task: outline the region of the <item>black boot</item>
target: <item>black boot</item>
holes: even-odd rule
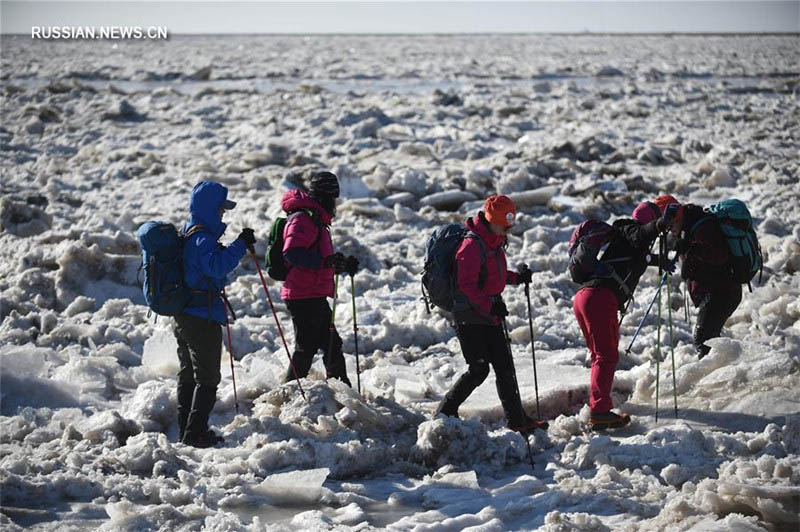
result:
[[[195,387],[192,405],[192,409],[189,415],[185,432],[181,442],[195,447],[206,448],[224,442],[224,439],[216,434],[208,428],[208,419],[211,411],[216,400],[216,387],[210,386],[198,385]]]
[[[195,382],[187,383],[183,383],[179,382],[177,386],[177,408],[179,428],[178,442],[182,441],[184,435],[192,405],[195,387]]]
[[[550,424],[544,421],[535,420],[527,415],[523,409],[516,379],[512,372],[497,374],[496,383],[496,387],[506,418],[508,427],[512,430],[525,434],[529,434],[537,429],[546,430]]]
[[[300,353],[296,351],[292,357],[292,362],[285,373],[283,381],[284,384],[292,382],[296,380],[296,378],[305,378],[308,374],[313,361],[313,354],[310,358],[304,353]],[[297,374],[295,377],[295,371],[296,370]]]
[[[451,417],[458,417],[458,407],[465,401],[478,385],[480,385],[483,379],[476,383],[476,379],[469,370],[461,375],[449,392],[445,396],[439,405],[433,417],[435,417],[441,414]]]

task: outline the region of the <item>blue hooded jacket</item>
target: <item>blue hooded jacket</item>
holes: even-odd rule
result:
[[[196,185],[192,192],[190,202],[190,220],[184,227],[185,233],[198,224],[204,228],[193,233],[185,241],[183,255],[184,278],[188,286],[194,289],[212,292],[213,301],[210,319],[218,323],[226,323],[227,315],[220,293],[226,284],[226,276],[233,271],[246,252],[246,245],[238,238],[226,247],[218,242],[227,227],[220,217],[219,210],[227,198],[228,189],[217,182],[204,181]],[[203,318],[209,318],[207,297],[202,305],[185,307],[184,313]]]

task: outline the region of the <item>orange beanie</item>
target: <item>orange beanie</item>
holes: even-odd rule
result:
[[[667,195],[662,195],[658,197],[653,201],[659,208],[662,214],[663,214],[666,207],[671,204],[680,204],[672,195],[666,194]]]
[[[513,226],[515,222],[516,208],[511,199],[504,195],[493,195],[486,199],[483,210],[485,217],[488,222],[495,225],[506,227]]]

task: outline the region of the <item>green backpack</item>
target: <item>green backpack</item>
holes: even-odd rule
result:
[[[707,206],[704,210],[715,217],[718,222],[727,242],[730,254],[730,265],[734,281],[749,285],[756,273],[763,272],[763,258],[759,242],[753,227],[753,221],[750,213],[745,204],[737,199],[731,199]],[[691,231],[693,231],[704,221],[711,217],[704,217],[697,221]],[[759,284],[761,281],[761,274],[759,274]]]
[[[269,277],[273,279],[282,281],[286,280],[289,270],[289,266],[283,258],[284,236],[285,227],[289,219],[296,214],[303,212],[309,215],[316,224],[317,220],[314,211],[308,210],[299,210],[290,212],[287,217],[279,217],[274,220],[270,228],[265,263]],[[318,231],[317,237],[314,243],[319,241],[321,231]]]

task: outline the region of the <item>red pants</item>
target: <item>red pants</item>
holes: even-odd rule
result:
[[[573,309],[591,354],[591,377],[589,405],[592,413],[601,413],[610,411],[613,407],[611,393],[615,369],[619,359],[618,347],[619,339],[619,323],[617,317],[618,301],[612,290],[604,287],[586,287],[578,290],[573,302]]]

